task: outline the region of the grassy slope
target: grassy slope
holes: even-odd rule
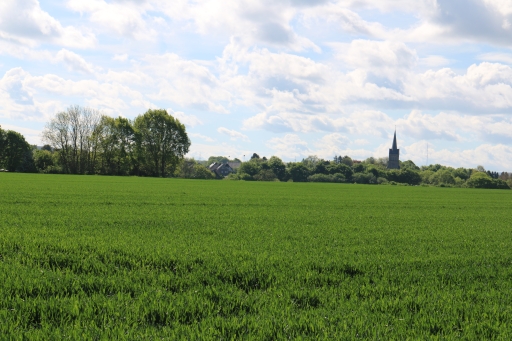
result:
[[[225,339],[238,338],[269,339],[307,337],[314,338],[441,338],[510,339],[512,335],[512,236],[511,191],[300,183],[268,183],[48,175],[0,174],[0,321],[0,334],[44,339],[81,338],[128,338],[158,336]]]

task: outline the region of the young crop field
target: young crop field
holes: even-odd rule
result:
[[[339,184],[185,180],[147,178],[17,174],[1,173],[0,181],[0,338],[9,340],[212,339],[218,340],[343,339],[401,340],[418,339],[511,340],[512,333],[512,191],[445,188]]]

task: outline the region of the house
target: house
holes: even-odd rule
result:
[[[230,174],[234,172],[233,168],[227,163],[220,163],[216,162],[211,164],[208,168],[211,171],[219,178],[223,178]]]
[[[241,166],[241,162],[228,162],[227,164],[235,171]]]

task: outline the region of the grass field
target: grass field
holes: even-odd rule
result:
[[[512,340],[512,191],[443,188],[304,183],[276,183],[185,180],[120,177],[7,174],[0,174],[0,339],[83,340],[138,339],[206,339],[227,340],[328,339],[423,339]]]

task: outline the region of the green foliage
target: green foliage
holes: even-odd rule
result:
[[[436,185],[440,185],[443,184],[448,185],[452,185],[456,183],[455,179],[452,174],[448,169],[441,169],[431,175],[429,179],[429,183]]]
[[[135,158],[135,148],[136,134],[131,122],[125,118],[119,117],[115,119],[107,116],[103,116],[97,129],[95,130],[93,138],[98,142],[99,163],[98,168],[100,174],[119,175],[127,175],[136,173],[135,168],[138,165]]]
[[[468,180],[472,173],[472,171],[473,170],[460,167],[452,171],[452,175],[454,178],[458,177],[463,180]]]
[[[261,181],[277,181],[278,179],[276,175],[274,174],[272,170],[268,169],[262,169],[255,175],[253,176],[254,180]]]
[[[352,169],[354,173],[360,173],[365,172],[366,168],[366,165],[362,163],[355,163],[354,165],[353,163]]]
[[[247,162],[243,162],[240,166],[237,172],[240,173],[249,174],[247,175],[253,176],[257,174],[261,169],[261,163],[258,162],[256,158],[252,160]]]
[[[407,169],[396,170],[392,170],[388,171],[388,175],[387,178],[389,181],[393,181],[399,183],[403,183],[411,185],[418,185],[422,182],[422,178],[419,172],[411,170],[406,168]]]
[[[311,171],[313,170],[318,163],[323,163],[323,160],[322,160],[315,155],[311,155],[303,159],[301,163]]]
[[[18,171],[27,172],[33,172],[33,162],[31,158],[31,147],[22,135],[14,131],[9,130],[1,133],[0,139],[2,139],[3,150],[1,152],[2,159],[0,161],[0,165],[4,167],[10,172]]]
[[[144,114],[137,117],[134,122],[134,127],[136,132],[137,150],[137,157],[139,161],[141,171],[145,174],[152,176],[166,177],[173,173],[180,161],[188,151],[191,144],[183,124],[163,110],[150,110]]]
[[[186,159],[181,161],[176,174],[179,177],[187,179],[204,179],[206,180],[211,179],[215,179],[216,177],[214,173],[204,166],[198,163],[193,159]]]
[[[352,169],[348,166],[342,163],[337,164],[333,163],[332,163],[326,167],[328,171],[329,174],[333,174],[340,173],[347,179],[351,178],[353,173]]]
[[[353,173],[352,180],[353,182],[359,184],[377,184],[377,177],[371,173],[355,173],[354,175]]]
[[[290,177],[293,182],[303,182],[307,181],[309,175],[309,171],[307,167],[301,163],[290,163],[288,170],[289,168]]]
[[[5,150],[6,144],[6,132],[0,127],[0,168],[4,167]]]
[[[345,156],[341,159],[341,163],[347,165],[348,167],[352,167],[353,165],[353,161],[349,156]]]
[[[498,179],[493,179],[487,174],[483,172],[475,172],[465,184],[466,187],[473,188],[477,188],[500,189],[510,189],[510,187],[505,181]]]
[[[52,152],[47,150],[48,149],[44,149],[40,150],[34,150],[33,155],[35,166],[38,172],[44,173],[48,170],[47,169],[55,165],[55,161]]]
[[[171,339],[273,340],[296,339],[323,340],[381,339],[386,340],[508,340],[512,338],[510,291],[512,281],[510,228],[512,220],[509,210],[512,192],[452,188],[385,186],[362,186],[349,184],[237,182],[125,177],[94,177],[0,173],[0,277],[0,334],[3,339],[51,340],[72,339],[95,340],[137,339],[144,340]]]
[[[414,162],[410,160],[406,160],[408,161],[400,162],[400,169],[409,169],[414,171],[418,171],[421,169],[417,166],[416,166]]]
[[[308,177],[308,181],[313,182],[322,182],[341,183],[346,182],[346,179],[343,174],[339,173],[331,174],[325,175],[327,174],[317,173],[319,174],[315,174]]]
[[[281,182],[286,180],[286,167],[282,160],[276,156],[272,156],[268,161],[267,163],[269,168]]]

